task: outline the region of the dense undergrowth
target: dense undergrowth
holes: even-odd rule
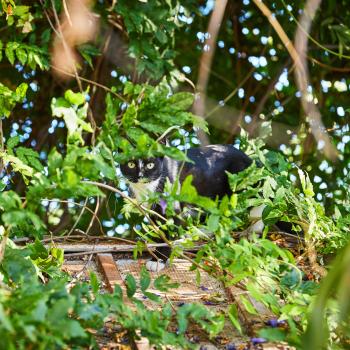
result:
[[[164,122],[165,115],[176,116],[177,126],[198,125],[198,120],[185,110],[192,104],[191,94],[182,93],[169,96],[163,86],[134,86],[128,83],[124,91],[124,98],[129,100],[125,111],[118,110],[119,101],[107,96],[107,116],[95,146],[84,146],[83,133],[92,131],[86,119],[88,105],[83,94],[67,91],[64,98],[52,99],[53,114],[63,118],[68,126],[67,147],[63,153],[53,148],[48,156],[47,165],[40,161],[38,154],[19,145],[16,137],[7,140],[3,158],[13,169],[21,174],[27,185],[26,196],[21,198],[13,190],[4,190],[0,196],[2,231],[1,333],[5,348],[25,348],[30,344],[36,344],[40,348],[62,347],[66,345],[83,346],[95,341],[87,329],[101,329],[104,320],[111,317],[135,336],[137,329],[155,345],[170,344],[185,347],[193,346],[183,336],[189,319],[194,319],[212,336],[218,334],[223,326],[225,315],[214,315],[202,305],[188,304],[179,308],[176,315],[168,303],[159,313],[146,309],[142,302],[132,298],[136,290],[135,280],[128,276],[128,297],[137,306],[134,311],[124,304],[120,288],[112,295],[100,295],[96,277],[92,276],[91,285],[78,283],[70,289],[68,276],[58,270],[63,260],[62,251],[54,247],[47,251],[40,241],[47,232],[47,224],[44,220],[46,212],[43,201],[61,201],[74,198],[74,202],[107,195],[99,188],[106,182],[117,186],[119,181],[115,171],[115,161],[123,161],[135,157],[165,154],[186,160],[186,152],[157,143],[155,139],[167,131],[171,125]],[[135,246],[135,253],[142,251],[148,242],[160,237],[185,238],[182,244],[174,247],[173,256],[184,256],[183,247],[191,247],[199,240],[206,242],[193,258],[193,269],[203,269],[220,280],[226,286],[238,286],[264,305],[288,326],[261,330],[261,337],[272,340],[284,340],[300,348],[319,286],[316,282],[325,269],[320,264],[322,255],[335,253],[345,245],[348,239],[347,217],[337,222],[325,215],[323,207],[315,201],[312,185],[306,173],[298,169],[300,187],[290,181],[290,173],[295,170],[279,153],[264,149],[263,139],[249,140],[243,132],[240,139],[240,147],[255,160],[248,169],[236,174],[228,174],[233,194],[219,201],[199,196],[188,178],[180,188],[167,184],[164,194],[151,193],[147,200],[151,203],[164,202],[164,217],[143,221],[138,232],[142,239]],[[278,220],[292,223],[295,231],[302,241],[302,256],[295,256],[287,249],[280,247],[268,238],[268,230]],[[347,336],[340,319],[344,311],[333,300],[328,307],[326,325],[331,330],[329,342],[341,343]],[[248,217],[250,208],[265,205],[262,217],[266,226],[262,237],[253,236],[249,239],[237,237],[251,224]],[[226,316],[242,334],[246,325],[240,323],[241,304],[248,313],[258,313],[244,293],[230,307]],[[153,213],[145,203],[137,203],[123,194],[125,198],[124,214],[128,219],[135,213],[148,217]],[[201,215],[195,216],[181,215],[183,225],[174,225],[175,211],[173,207],[176,200],[196,208]],[[157,296],[146,291],[150,283],[149,275],[144,271],[141,280],[141,288],[146,297],[157,300]],[[24,248],[16,247],[10,238],[31,237],[37,241]],[[175,317],[179,320],[179,334],[169,331],[170,320]],[[155,284],[161,291],[168,287],[169,281],[162,275]],[[143,123],[153,124],[151,134]],[[48,212],[48,223],[56,214]],[[158,118],[159,111],[164,111],[162,118]],[[316,251],[319,259],[312,256]],[[296,257],[302,265],[296,263]]]
[[[243,313],[258,314],[250,297],[262,303],[276,317],[275,327],[260,329],[260,336],[271,341],[285,341],[299,349],[349,349],[349,222],[348,176],[339,166],[335,171],[345,177],[341,183],[329,182],[331,187],[337,186],[332,204],[328,207],[317,201],[313,183],[300,160],[273,150],[266,144],[273,119],[260,119],[258,137],[249,138],[243,127],[234,144],[254,159],[253,164],[241,173],[228,175],[233,194],[219,201],[199,196],[188,178],[182,186],[166,184],[165,193],[151,193],[143,204],[128,197],[118,169],[119,164],[133,158],[165,155],[180,160],[186,160],[186,147],[198,144],[198,129],[208,133],[210,129],[203,119],[189,112],[195,98],[182,84],[190,81],[176,67],[175,37],[184,25],[179,19],[206,10],[194,2],[137,1],[97,2],[94,9],[100,16],[104,26],[113,24],[128,40],[128,57],[134,60],[133,71],[106,86],[77,76],[78,64],[70,75],[77,78],[77,85],[49,80],[49,67],[57,70],[50,49],[51,37],[61,34],[50,27],[58,12],[65,11],[62,1],[44,1],[29,6],[19,1],[3,0],[1,13],[2,29],[0,45],[0,59],[7,69],[0,87],[1,140],[0,145],[1,192],[0,197],[0,349],[45,349],[98,347],[95,336],[102,333],[105,321],[111,321],[125,329],[131,339],[142,335],[156,345],[174,345],[181,348],[196,348],[185,336],[189,322],[196,322],[211,338],[219,334],[226,319],[242,334],[247,334],[247,325],[242,318]],[[183,257],[191,261],[198,278],[193,283],[201,284],[199,271],[204,270],[228,287],[234,286],[243,290],[224,314],[216,314],[199,304],[184,304],[175,310],[148,290],[151,282],[148,271],[142,270],[139,287],[132,276],[127,276],[127,296],[117,286],[113,294],[101,294],[98,278],[91,273],[89,283],[78,283],[62,271],[63,251],[55,247],[55,237],[68,235],[77,230],[87,235],[103,231],[103,220],[117,220],[128,227],[126,234],[135,236],[135,258],[155,239],[164,238],[173,248],[173,257]],[[42,86],[44,97],[38,103],[41,115],[50,121],[50,134],[59,124],[56,141],[45,144],[47,133],[29,141],[17,132],[19,119],[26,129],[38,115],[30,115],[33,94]],[[93,45],[78,42],[74,48],[84,61],[81,68],[98,75],[108,33],[100,43],[100,51]],[[274,240],[274,225],[278,220],[290,223],[299,239],[297,250],[284,247],[284,236]],[[246,238],[247,230],[252,223],[249,218],[250,208],[265,205],[262,217],[266,228],[260,237],[253,234]],[[174,203],[181,201],[199,216],[180,214],[181,226],[175,224]],[[145,297],[159,303],[161,311],[151,311],[134,295],[138,286]],[[153,283],[155,288],[162,291],[178,287],[162,274]],[[204,243],[194,257],[184,254],[184,247],[190,248],[199,242]],[[163,213],[155,218],[149,204],[162,203]],[[299,146],[306,138],[304,121],[300,133],[294,140]],[[30,238],[32,242],[22,246],[17,244],[20,238]],[[53,240],[47,249],[43,244],[43,237]],[[97,87],[108,92],[98,99]],[[173,239],[183,238],[182,243],[173,245]],[[342,26],[336,33],[347,33]],[[149,81],[139,85],[135,81]]]

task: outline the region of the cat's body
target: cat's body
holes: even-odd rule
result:
[[[246,154],[231,145],[210,145],[208,146],[188,149],[185,155],[194,163],[186,162],[179,162],[168,157],[160,158],[153,158],[131,161],[126,164],[121,165],[121,172],[128,181],[132,196],[141,201],[146,197],[148,192],[163,192],[165,183],[168,178],[172,184],[178,177],[181,184],[189,174],[193,176],[192,183],[199,195],[206,196],[212,198],[221,197],[231,194],[231,192],[226,171],[230,173],[236,173],[242,171],[250,165],[252,161]],[[157,249],[156,255],[163,259],[169,257],[170,253],[170,249]],[[155,266],[150,262],[148,269],[153,270],[161,269],[162,263]],[[154,210],[161,211],[158,205]]]
[[[176,161],[168,157],[160,158],[152,158],[145,160],[132,161],[121,166],[121,172],[128,181],[133,196],[139,200],[146,195],[148,191],[162,192],[167,178],[173,183],[178,176],[181,184],[188,175],[192,175],[193,179],[192,184],[200,195],[212,198],[218,197],[220,198],[227,194],[231,193],[226,172],[235,173],[242,171],[250,165],[252,161],[246,154],[231,145],[211,145],[206,147],[191,148],[187,150],[186,155],[194,163]]]

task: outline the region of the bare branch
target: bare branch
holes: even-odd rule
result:
[[[337,152],[332,143],[323,124],[319,110],[315,104],[311,94],[308,93],[307,88],[310,86],[306,52],[308,39],[308,35],[304,33],[309,32],[313,18],[319,6],[321,0],[308,0],[302,15],[301,21],[303,30],[298,29],[295,38],[296,48],[293,44],[276,18],[265,4],[260,0],[252,0],[255,4],[267,18],[289,53],[294,63],[297,85],[301,93],[301,103],[309,123],[311,131],[316,140],[324,146],[322,149],[327,158],[334,160],[337,158]]]
[[[204,118],[205,112],[206,90],[209,79],[211,67],[213,59],[215,52],[216,45],[216,41],[226,6],[228,0],[219,0],[215,2],[215,6],[209,22],[208,29],[209,36],[205,43],[209,50],[204,50],[200,60],[200,65],[198,78],[197,85],[197,90],[199,94],[196,99],[193,108],[195,114]],[[209,144],[209,140],[207,136],[203,131],[199,130],[198,133],[198,137],[203,145]]]

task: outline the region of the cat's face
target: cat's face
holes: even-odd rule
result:
[[[146,159],[131,160],[125,164],[120,165],[121,172],[126,179],[133,183],[147,183],[156,180],[161,176],[163,168],[163,162],[162,158],[149,158]]]

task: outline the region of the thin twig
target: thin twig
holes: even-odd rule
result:
[[[70,16],[69,12],[67,7],[66,0],[63,0],[63,5],[64,9],[67,19],[68,22],[71,27],[73,26]]]
[[[83,205],[81,210],[77,219],[74,223],[72,227],[69,232],[65,236],[66,238],[70,236],[73,231],[74,231],[80,220],[84,212],[87,205],[88,199],[89,198],[86,198]]]
[[[42,6],[43,6],[43,10],[46,17],[48,21],[50,26],[56,35],[59,36],[60,34],[56,29],[50,18],[50,17],[46,10],[44,6],[45,6],[44,2],[43,0],[39,0]]]
[[[260,99],[258,104],[253,114],[252,119],[252,126],[250,129],[250,133],[253,134],[257,125],[256,120],[262,111],[267,101],[270,96],[272,90],[274,89],[277,82],[280,76],[284,69],[288,66],[289,62],[285,63],[287,64],[282,65],[282,66],[278,71],[274,78],[273,78],[265,89],[265,92],[262,98]]]
[[[61,39],[66,55],[67,59],[70,57],[70,49],[65,39],[59,19],[55,6],[54,0],[51,0],[52,7],[56,23],[58,30],[60,34],[59,38]],[[75,65],[75,62],[74,61],[72,65],[74,72],[74,76],[77,82],[80,92],[84,92],[83,91],[82,85]]]
[[[166,220],[163,216],[156,212],[140,204],[134,199],[128,196],[118,189],[115,188],[106,184],[101,183],[93,181],[85,180],[82,182],[103,188],[104,188],[113,192],[117,193],[123,198],[127,200],[140,210],[140,211],[149,221],[149,222],[155,231],[163,241],[169,245],[169,247],[172,247],[172,242],[167,238],[165,234],[156,224],[150,215],[152,215],[156,216],[160,218],[165,222]]]
[[[252,74],[255,70],[255,68],[252,68],[247,74],[241,82],[235,87],[231,93],[224,98],[223,102],[226,104],[230,99],[234,97],[240,88],[248,81]],[[219,109],[222,107],[219,105],[217,105],[210,111],[205,115],[205,119],[212,115],[214,113]]]
[[[97,214],[99,209],[99,198],[97,195],[96,200],[96,205],[95,210],[92,217],[88,227],[86,231],[87,236],[88,235],[93,224],[96,218],[97,218]]]
[[[331,66],[319,61],[316,59],[310,56],[308,56],[308,59],[312,61],[314,63],[328,70],[334,71],[337,72],[347,73],[350,72],[350,67],[337,67]]]
[[[170,133],[170,131],[177,129],[181,129],[180,128],[179,126],[172,126],[170,127],[159,137],[158,138],[156,141],[157,142],[161,141],[164,137]]]
[[[76,205],[80,207],[85,207],[85,210],[89,211],[92,215],[93,214],[95,213],[89,207],[84,204],[86,203],[82,204],[77,202],[67,201],[69,200],[55,199],[44,199],[42,200],[46,200],[50,202],[54,202],[67,203]],[[105,235],[102,224],[98,217],[95,219],[97,219],[99,224],[101,233]],[[25,200],[25,197],[21,197],[22,199],[24,198]]]
[[[88,259],[81,270],[77,273],[73,279],[68,283],[66,288],[69,290],[75,283],[85,271],[91,261],[93,257],[93,254],[90,254]]]
[[[135,241],[130,240],[120,237],[110,236],[112,237],[106,236],[98,236],[86,235],[84,231],[84,233],[80,235],[72,235],[68,238],[71,240],[77,239],[81,239],[79,241],[80,243],[82,240],[89,241],[98,240],[107,241],[109,240],[114,241],[118,241],[127,243],[131,244],[135,244]],[[45,238],[40,241],[44,243],[52,241],[58,241],[63,240],[67,237],[63,236],[54,236],[56,237]],[[13,241],[17,242],[16,240]]]
[[[96,82],[92,80],[90,80],[81,76],[78,76],[80,80],[96,86],[101,88],[108,92],[109,92],[124,102],[128,102],[123,96],[117,93],[106,86],[102,84]],[[59,68],[57,66],[51,65],[50,66],[50,67],[59,72],[67,75],[72,77],[76,77],[75,76],[74,74]]]

